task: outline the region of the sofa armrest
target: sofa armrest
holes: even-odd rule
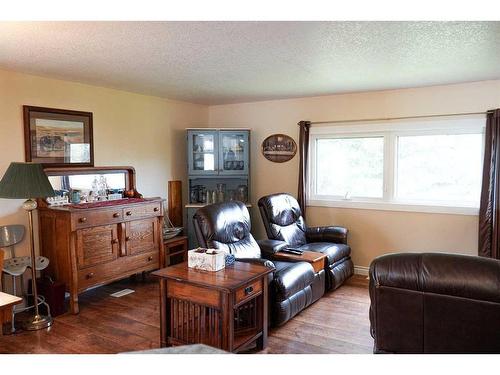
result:
[[[306,240],[309,244],[309,242],[327,242],[343,244],[347,244],[348,229],[338,226],[325,226],[323,227],[308,227],[306,230]]]
[[[275,266],[273,262],[269,260],[261,258],[236,258],[236,261],[254,264],[257,264],[262,265],[269,268],[275,269]]]
[[[257,241],[258,244],[261,250],[262,256],[266,258],[287,247],[288,243],[284,241],[267,239],[265,240],[261,240]]]

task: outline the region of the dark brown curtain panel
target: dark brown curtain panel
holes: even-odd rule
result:
[[[483,172],[482,186],[479,216],[479,241],[478,252],[480,256],[495,258],[500,260],[500,252],[499,245],[500,237],[499,216],[500,202],[499,203],[500,186],[500,109],[487,112],[487,117],[485,137],[485,148]]]
[[[311,123],[310,121],[300,121],[298,124],[300,128],[299,139],[299,170],[298,193],[298,200],[304,219],[306,216],[307,186],[307,171],[308,159],[309,137],[309,131]]]

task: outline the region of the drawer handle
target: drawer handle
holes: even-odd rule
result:
[[[118,218],[120,216],[119,213],[113,213],[113,217],[116,218]]]
[[[254,290],[253,286],[249,286],[244,289],[245,295],[247,295],[251,294]]]
[[[127,216],[131,216],[132,214],[132,212],[131,211],[127,211],[126,214]]]
[[[83,217],[79,218],[79,220],[80,223],[84,223],[88,220],[87,219],[86,217]]]
[[[117,244],[118,243],[118,239],[112,239],[111,243],[113,244]]]
[[[130,241],[130,237],[128,236],[126,236],[125,239],[126,241]]]
[[[92,272],[86,275],[86,279],[90,279],[94,277],[94,273]]]
[[[150,255],[148,258],[148,261],[152,261],[153,259],[152,255],[151,257]]]
[[[154,212],[158,212],[159,211],[159,207],[154,207],[153,211],[154,209]]]

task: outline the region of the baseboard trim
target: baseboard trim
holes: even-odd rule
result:
[[[369,272],[369,267],[359,266],[354,266],[354,272],[357,276],[358,275],[368,276]]]

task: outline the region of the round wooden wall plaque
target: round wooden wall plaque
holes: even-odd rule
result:
[[[294,140],[290,136],[283,134],[273,134],[265,139],[262,143],[261,149],[263,154],[265,158],[271,161],[280,163],[288,161],[292,159],[295,155],[297,151],[297,146]]]

